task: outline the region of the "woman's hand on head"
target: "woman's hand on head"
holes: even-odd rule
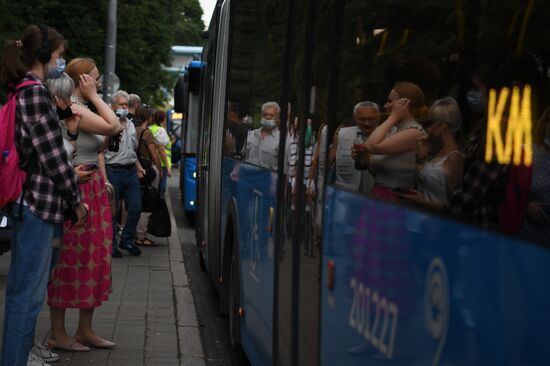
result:
[[[391,115],[393,115],[394,116],[396,120],[400,121],[406,118],[410,113],[410,100],[407,98],[401,98],[393,102]]]
[[[97,90],[95,81],[90,75],[86,74],[81,74],[79,77],[79,87],[83,96],[88,100],[92,99],[93,96],[97,95]]]

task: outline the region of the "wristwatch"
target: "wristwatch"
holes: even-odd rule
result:
[[[78,137],[78,136],[79,135],[78,130],[76,134],[73,134],[67,130],[67,136],[69,141],[76,141]]]

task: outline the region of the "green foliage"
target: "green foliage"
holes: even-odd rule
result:
[[[175,24],[174,44],[181,45],[201,45],[203,42],[201,35],[204,30],[205,26],[201,18],[202,18],[203,12],[198,0],[182,0],[176,3],[176,15],[179,19]]]
[[[171,64],[170,47],[174,44],[196,45],[201,44],[201,34],[205,27],[201,19],[202,10],[197,0],[118,0],[116,72],[121,81],[121,88],[129,92],[139,94],[145,102],[153,104],[162,104],[165,98],[161,88],[171,88],[173,81],[162,68]],[[68,41],[67,60],[77,57],[90,57],[94,59],[102,73],[104,62],[108,1],[73,0],[69,3],[64,1],[52,0],[45,2],[22,0],[15,2],[0,0],[0,8],[10,10],[0,12],[0,44],[19,38],[27,25],[35,23],[45,23],[58,29]]]

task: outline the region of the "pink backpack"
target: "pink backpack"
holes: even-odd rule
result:
[[[15,126],[16,98],[20,91],[25,88],[32,85],[41,85],[36,81],[27,81],[17,85],[16,90],[8,94],[7,101],[5,105],[0,109],[0,200],[0,208],[7,206],[10,203],[15,201],[21,194],[26,177],[26,172],[19,168],[19,159],[15,144]]]

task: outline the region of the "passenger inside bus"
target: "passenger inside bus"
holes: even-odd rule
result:
[[[363,145],[362,158],[366,163],[365,167],[375,176],[375,183],[370,192],[375,196],[392,200],[398,200],[397,192],[407,192],[415,188],[417,140],[426,135],[420,123],[424,118],[428,110],[426,106],[423,92],[417,85],[409,82],[400,82],[395,84],[388,97],[385,107],[386,111],[390,113],[389,117],[371,133],[367,140]],[[354,147],[353,154],[360,154]]]
[[[227,127],[225,136],[224,147],[225,153],[237,159],[243,158],[240,154],[245,144],[248,132],[249,132],[249,125],[246,124],[247,118],[242,116],[242,112],[237,103],[228,102],[227,115]]]
[[[280,133],[279,129],[280,119],[280,105],[276,102],[267,102],[262,105],[261,112],[261,127],[248,132],[246,145],[244,155],[247,162],[272,170],[277,170],[277,159],[279,148],[279,139]]]
[[[460,150],[456,137],[461,125],[461,116],[459,106],[453,98],[446,97],[436,101],[430,108],[428,115],[428,120],[423,124],[428,136],[418,140],[417,163],[417,170],[418,190],[399,194],[403,201],[435,209],[441,209],[462,179],[463,173],[464,156]]]
[[[335,185],[342,188],[365,193],[369,192],[374,184],[374,178],[367,169],[357,170],[363,165],[359,154],[352,155],[352,146],[360,152],[364,143],[380,122],[380,112],[377,104],[370,101],[364,101],[355,105],[353,115],[355,126],[346,127],[342,127],[338,129],[334,136],[332,145],[330,151],[330,165],[335,165]]]
[[[550,107],[547,107],[542,116],[537,122],[534,130],[533,149],[533,164],[532,179],[529,198],[526,215],[520,230],[520,234],[530,239],[548,244],[550,243]]]

